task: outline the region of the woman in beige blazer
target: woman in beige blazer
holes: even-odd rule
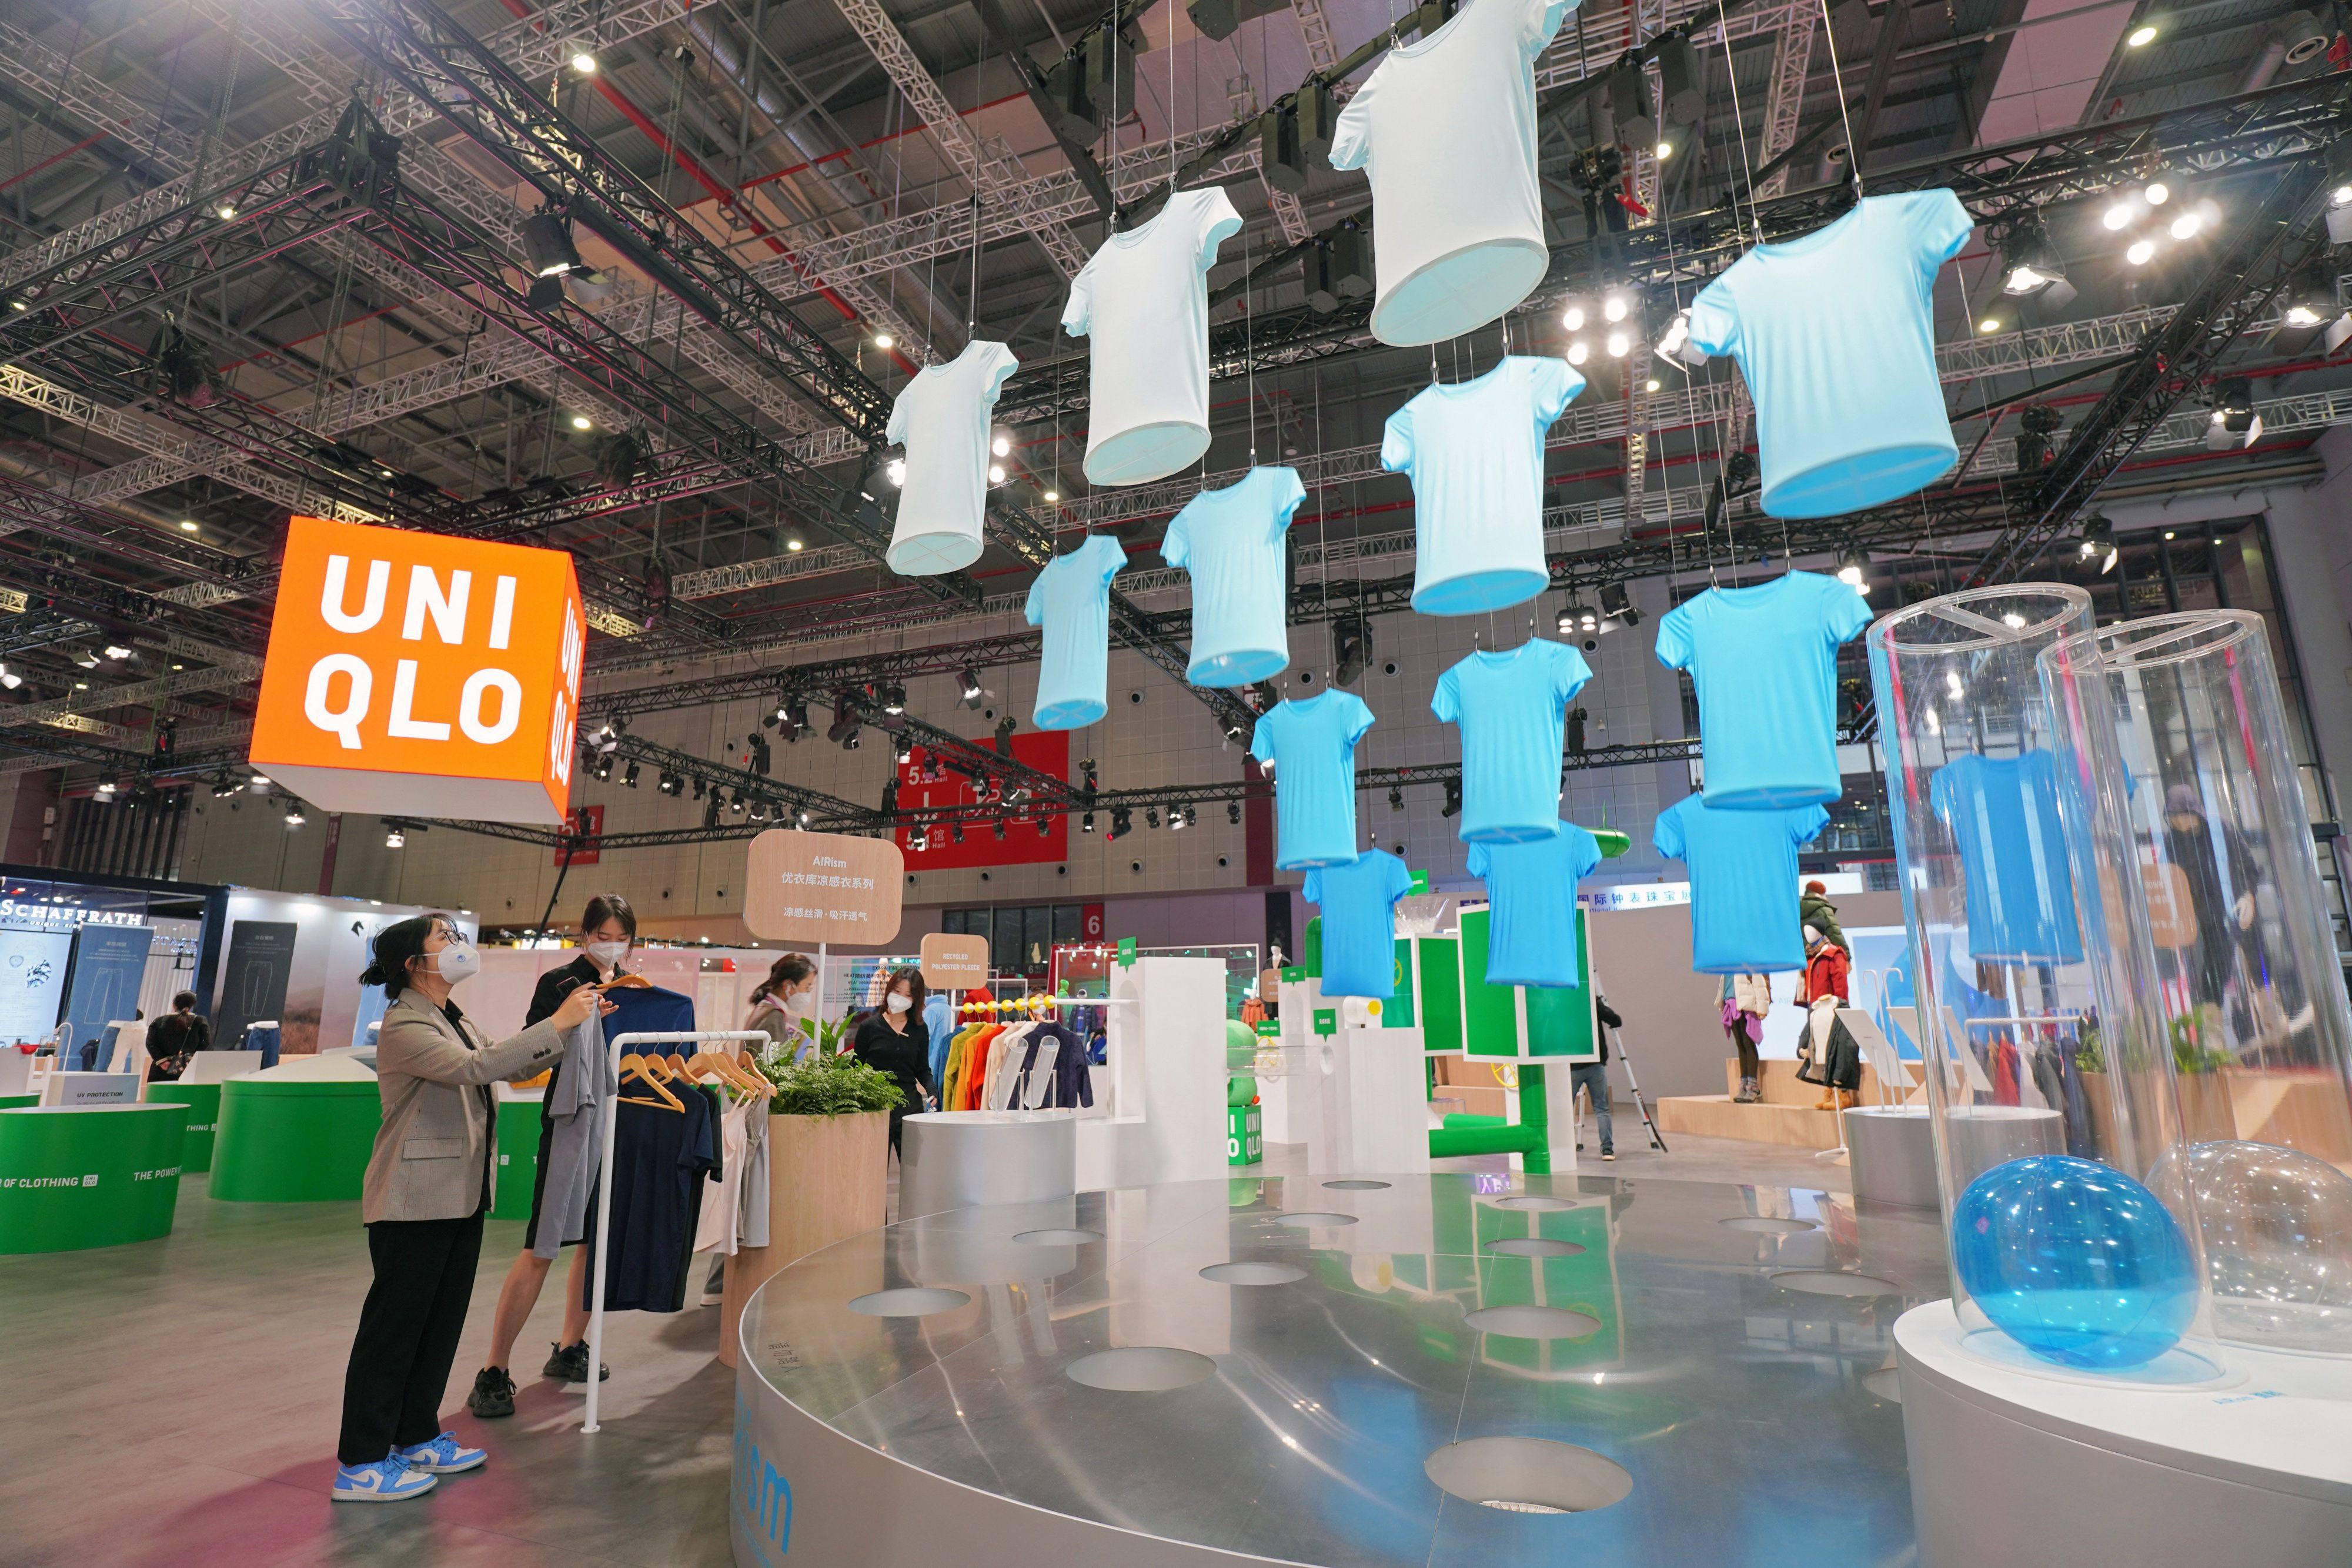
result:
[[[477,1468],[488,1458],[439,1428],[438,1411],[473,1290],[485,1215],[493,1199],[495,1158],[491,1082],[532,1076],[564,1052],[566,1034],[611,1004],[581,987],[549,1019],[500,1043],[489,1044],[451,1000],[451,988],[479,969],[479,954],[446,915],[432,915],[398,922],[379,932],[362,984],[382,985],[390,999],[375,1053],[383,1113],[361,1200],[374,1270],[347,1368],[334,1500],[383,1501],[420,1495],[446,1474]]]

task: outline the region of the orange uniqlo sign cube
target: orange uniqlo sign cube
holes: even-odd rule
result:
[[[253,765],[323,810],[553,824],[565,820],[574,764],[574,737],[584,640],[584,610],[571,556],[563,552],[296,516],[288,538],[249,753]]]

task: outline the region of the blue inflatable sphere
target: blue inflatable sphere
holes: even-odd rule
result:
[[[2178,1221],[2147,1186],[2109,1166],[2063,1155],[2037,1155],[2011,1160],[1977,1176],[1962,1195],[1952,1216],[1952,1244],[1958,1280],[1992,1322],[2036,1356],[2064,1366],[2097,1371],[2132,1369],[2150,1362],[2178,1343],[2195,1313],[2200,1291],[2191,1254]]]

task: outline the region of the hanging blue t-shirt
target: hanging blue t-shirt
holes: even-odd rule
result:
[[[1843,790],[1836,751],[1836,649],[1870,623],[1871,608],[1854,589],[1834,577],[1792,570],[1773,581],[1743,588],[1708,590],[1661,618],[1654,650],[1662,665],[1689,671],[1697,695],[1704,754],[1706,800],[1717,809],[1769,810],[1838,800]]]
[[[1431,706],[1434,716],[1459,729],[1463,768],[1462,807],[1458,837],[1465,842],[1517,842],[1551,838],[1559,819],[1565,711],[1591,674],[1580,651],[1546,639],[1531,639],[1509,652],[1475,651],[1445,672],[1437,684]]]
[[[1393,909],[1396,901],[1412,891],[1412,876],[1402,860],[1388,852],[1370,848],[1350,864],[1328,866],[1308,872],[1303,888],[1304,898],[1320,906],[1322,969],[1320,986],[1322,996],[1385,998],[1393,996],[1396,967]]]
[[[1937,770],[1929,787],[1930,805],[1954,836],[1964,879],[1969,955],[1978,962],[2074,964],[2084,957],[2067,851],[2058,812],[2056,763],[2052,752],[2037,749],[2016,757],[1960,756]]]
[[[1542,524],[1545,434],[1585,382],[1580,373],[1560,359],[1512,355],[1482,377],[1458,384],[1432,384],[1387,418],[1381,446],[1382,467],[1410,475],[1415,499],[1416,565],[1412,608],[1423,615],[1479,614],[1533,599],[1549,585]]]
[[[1756,404],[1764,511],[1776,517],[1820,517],[1871,507],[1913,493],[1951,469],[1957,455],[1935,361],[1933,289],[1937,272],[1965,244],[1974,223],[1953,193],[1940,189],[1866,198],[1831,225],[1794,241],[1758,246],[1698,294],[1691,308],[1688,340],[1707,356],[1733,355]]]
[[[1260,761],[1276,763],[1277,869],[1293,870],[1351,864],[1358,857],[1353,747],[1374,722],[1370,710],[1352,693],[1329,686],[1311,698],[1284,701],[1257,719],[1249,752]]]
[[[1168,565],[1187,569],[1192,580],[1192,623],[1188,680],[1195,685],[1230,687],[1272,677],[1288,667],[1284,543],[1293,514],[1306,497],[1297,471],[1283,467],[1253,467],[1242,480],[1223,490],[1202,490],[1171,520],[1160,549]]]
[[[1093,723],[1106,713],[1109,583],[1127,558],[1118,538],[1097,532],[1076,550],[1055,557],[1034,580],[1025,603],[1026,622],[1044,629],[1038,685],[1033,717],[1045,729],[1075,729]]]
[[[693,998],[656,986],[631,986],[615,987],[604,993],[614,1005],[614,1011],[602,1019],[604,1036],[608,1041],[625,1033],[665,1033],[691,1032],[698,1028]],[[680,1054],[698,1049],[691,1045],[650,1045],[634,1050],[635,1054]]]
[[[1468,852],[1467,871],[1486,883],[1491,905],[1486,980],[1498,986],[1577,987],[1580,983],[1576,891],[1578,882],[1595,868],[1602,858],[1595,836],[1580,826],[1560,820],[1552,837],[1517,843],[1474,843]]]
[[[1798,847],[1816,838],[1830,819],[1819,804],[1780,810],[1729,810],[1712,807],[1694,794],[1658,815],[1654,831],[1653,846],[1664,857],[1684,861],[1690,879],[1694,971],[1717,974],[1801,969],[1805,956],[1799,914]]]

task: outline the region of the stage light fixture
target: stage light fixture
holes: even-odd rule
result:
[[[1049,505],[1058,504],[1060,497],[1058,491],[1055,489],[1049,488],[1042,492],[1042,498],[1044,502]]]
[[[1350,687],[1361,675],[1372,654],[1373,638],[1369,619],[1360,612],[1334,622],[1333,630],[1335,670],[1332,677],[1335,684]]]
[[[675,798],[682,794],[686,783],[680,775],[665,768],[658,775],[657,787],[660,793]]]
[[[732,790],[728,808],[733,814],[741,815],[745,813],[748,802],[747,798],[741,789],[738,787]]]
[[[855,741],[859,726],[854,695],[846,692],[840,692],[835,696],[833,720],[826,733],[826,737],[847,747]]]
[[[405,846],[405,832],[398,827],[388,827],[385,836],[385,847],[389,849],[400,849]]]
[[[1239,826],[1242,821],[1242,809],[1239,803],[1229,801],[1226,808],[1229,825]]]
[[[2158,29],[2154,23],[2144,23],[2129,31],[2125,39],[2127,47],[2141,48],[2154,41],[2158,35]]]
[[[1007,838],[1008,831],[1007,820],[1000,816],[994,822],[992,831],[994,839],[1002,842]]]
[[[1189,819],[1188,814],[1181,806],[1171,806],[1169,812],[1169,825],[1171,831],[1180,831],[1188,825]]]
[[[1132,831],[1132,819],[1129,809],[1124,807],[1114,807],[1110,814],[1110,823],[1106,835],[1107,840],[1114,841],[1126,835]]]
[[[561,277],[576,270],[584,270],[585,264],[572,240],[569,223],[563,214],[544,210],[523,218],[519,229],[528,261],[537,277]]]
[[[1010,436],[1003,431],[993,433],[991,442],[991,450],[993,455],[1000,457],[1009,455],[1013,444]]]
[[[992,464],[987,470],[988,480],[992,485],[1002,484],[1006,480],[1006,471],[1003,464]]]
[[[1161,820],[1157,805],[1148,805],[1145,813],[1146,826],[1152,830],[1159,830],[1161,826]]]
[[[1574,366],[1582,366],[1587,361],[1591,352],[1588,346],[1581,339],[1570,341],[1564,355],[1569,363]]]
[[[929,831],[924,825],[919,824],[914,827],[909,835],[909,847],[919,852],[927,851],[929,846]]]
[[[2101,575],[2110,571],[2117,559],[2117,550],[2112,521],[2103,514],[2091,516],[2084,525],[2078,549],[2078,557],[2084,561],[2096,560]]]
[[[305,823],[306,818],[298,800],[288,806],[284,814],[284,821],[286,829],[290,831],[301,828]]]
[[[1615,323],[1624,320],[1630,309],[1630,298],[1622,292],[1612,291],[1603,298],[1601,308],[1603,319],[1610,323]]]
[[[1090,834],[1095,831],[1096,826],[1094,810],[1088,810],[1083,813],[1080,823],[1081,832]]]
[[[2202,230],[2205,216],[2199,211],[2192,209],[2181,213],[2169,225],[2168,232],[2174,239],[2185,241],[2193,238]]]
[[[1458,779],[1448,779],[1444,784],[1444,795],[1441,810],[1441,817],[1449,819],[1459,814],[1462,805],[1462,788]]]
[[[882,689],[882,701],[885,712],[893,716],[902,715],[906,710],[905,690],[902,685],[893,684],[885,685]]]
[[[22,676],[8,669],[5,664],[0,664],[0,688],[14,690],[22,685]]]
[[[2153,257],[2155,247],[2153,241],[2143,238],[2133,242],[2126,250],[2126,259],[2132,267],[2144,266]]]
[[[886,474],[889,483],[894,486],[903,488],[907,476],[907,466],[904,457],[894,457],[886,465]]]
[[[1562,326],[1570,332],[1581,331],[1586,323],[1586,312],[1581,303],[1571,303],[1563,310]]]
[[[975,670],[966,667],[958,672],[961,699],[968,706],[978,707],[984,695],[982,685]]]
[[[2068,286],[2063,264],[2038,215],[2029,214],[2003,236],[2000,246],[2003,269],[2002,293],[2015,298],[2043,297],[2047,302],[2060,307],[2072,301],[2075,292]]]
[[[102,779],[96,786],[93,791],[94,798],[100,800],[110,801],[114,799],[117,785],[110,779]]]
[[[1641,623],[1642,612],[1633,605],[1628,586],[1621,581],[1603,584],[1599,591],[1600,608],[1603,616],[1630,629]]]
[[[955,843],[961,844],[964,840],[964,831],[961,822],[958,821],[950,824],[950,840]]]
[[[877,331],[873,338],[874,346],[880,350],[888,350],[895,347],[895,337],[887,331]]]
[[[1051,818],[1041,816],[1035,820],[1034,825],[1039,838],[1049,838],[1051,831]]]
[[[596,781],[603,782],[610,780],[612,771],[612,760],[609,754],[600,753],[592,765],[591,775]]]
[[[569,63],[573,70],[582,75],[594,75],[597,69],[598,63],[594,54],[583,48],[576,50],[570,57]]]
[[[2126,194],[2109,204],[2103,212],[2101,221],[2104,227],[2112,232],[2120,231],[2126,227],[2138,216],[2144,199],[2136,193]]]
[[[805,808],[802,808],[795,814],[796,826],[801,830],[804,831],[810,826],[812,819],[810,811]]]
[[[2063,421],[2059,410],[2048,403],[2029,403],[2019,411],[2020,434],[2016,444],[2016,465],[2018,474],[2028,476],[2038,474],[2055,461],[2055,440]]]
[[[1866,597],[1870,591],[1868,573],[1871,563],[1869,553],[1857,546],[1840,552],[1837,577],[1858,593]]]
[[[639,764],[632,758],[627,764],[624,771],[622,780],[625,788],[634,789],[638,787],[640,772]]]
[[[1404,800],[1401,788],[1392,785],[1387,795],[1388,803],[1392,810],[1401,811],[1404,809]]]
[[[2159,179],[2148,181],[2142,193],[2143,198],[2152,206],[2160,206],[2168,200],[2171,193],[2168,183]]]

